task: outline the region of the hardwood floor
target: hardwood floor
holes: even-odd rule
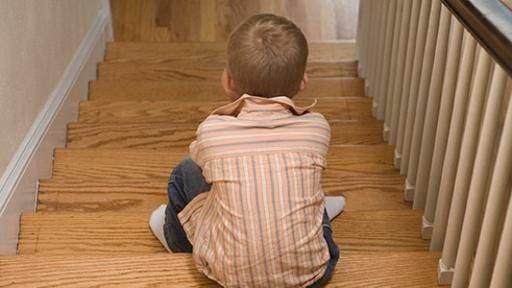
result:
[[[226,102],[218,81],[220,70],[223,64],[222,43],[118,43],[109,43],[106,61],[99,66],[99,79],[91,83],[90,100],[81,103],[78,121],[68,125],[67,147],[55,150],[52,178],[40,180],[37,212],[24,214],[22,218],[18,257],[0,257],[0,287],[114,287],[218,287],[197,271],[189,254],[167,254],[148,228],[149,213],[167,200],[167,184],[170,171],[188,152],[188,145],[194,139],[196,126],[216,107]],[[342,254],[334,275],[327,287],[436,287],[438,253],[428,252],[428,242],[420,238],[422,211],[413,209],[403,198],[404,178],[393,166],[394,147],[383,142],[382,123],[371,116],[372,99],[364,95],[364,80],[357,77],[357,63],[354,59],[353,47],[336,41],[311,44],[310,70],[312,75],[308,89],[294,99],[301,105],[309,104],[318,97],[318,105],[313,109],[324,114],[331,125],[332,135],[327,168],[322,177],[322,188],[327,195],[345,195],[347,202],[346,210],[332,222],[333,234]],[[235,1],[203,0],[161,1],[114,0],[116,27],[127,37],[151,37],[168,33],[166,40],[218,40],[247,12],[269,5],[285,4],[290,13],[304,14],[307,1],[296,1],[296,6],[285,0]],[[158,3],[165,10],[154,16],[155,26],[142,27],[141,22]],[[201,12],[214,18],[189,19],[176,14],[176,6],[190,14]],[[216,18],[210,15],[211,9],[228,16]]]
[[[114,21],[114,32],[116,41],[146,41],[169,42],[216,41],[225,41],[234,27],[246,18],[259,13],[272,13],[285,16],[293,20],[304,32],[310,41],[321,40],[355,40],[356,23],[358,7],[358,0],[319,0],[315,1],[301,0],[161,0],[111,0],[112,10]]]

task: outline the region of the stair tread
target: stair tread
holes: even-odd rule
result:
[[[226,42],[196,42],[174,43],[157,43],[125,42],[112,42],[107,44],[107,51],[105,57],[105,62],[149,62],[160,63],[180,61],[184,59],[197,59],[215,62],[221,62],[225,61]],[[321,42],[312,42],[308,43],[309,49],[309,61],[328,60],[351,60],[356,59],[356,53],[355,42],[351,41],[325,41]]]
[[[67,179],[53,180],[44,180],[40,181],[38,200],[38,211],[73,212],[131,212],[152,211],[161,204],[167,202],[167,178],[162,177],[158,178],[135,179],[131,178],[121,180],[104,178],[100,179],[90,178],[86,180],[67,177]],[[344,195],[347,202],[346,211],[369,211],[387,209],[411,209],[411,204],[403,200],[403,185],[404,179],[400,176],[376,176],[363,178],[360,174],[347,175],[340,174],[328,177],[324,176],[322,182],[323,191],[328,195]]]
[[[226,100],[224,91],[221,86],[219,81],[202,81],[192,82],[170,81],[122,81],[96,80],[91,82],[90,89],[90,100],[95,100],[104,99],[112,101],[132,100],[159,101],[163,101],[178,98],[190,99],[192,96],[195,101]],[[340,77],[338,78],[313,78],[309,80],[307,88],[296,96],[295,99],[320,97],[347,96],[364,96],[364,81],[358,78]]]
[[[187,146],[195,139],[196,133],[197,125],[185,123],[124,123],[73,123],[68,126],[68,136],[67,147],[72,148],[132,148],[155,149],[170,149],[174,147],[180,147]],[[331,145],[355,144],[376,144],[383,143],[382,131],[383,127],[382,123],[377,121],[365,121],[364,123],[349,120],[330,123],[331,129]]]
[[[19,253],[24,254],[44,253],[49,254],[131,254],[165,252],[163,248],[152,234],[148,227],[148,221],[149,213],[39,213],[25,213],[22,218],[22,228],[20,232]],[[428,251],[428,242],[420,238],[419,234],[422,212],[418,210],[388,210],[386,211],[346,211],[332,222],[334,238],[342,251]]]
[[[186,146],[163,151],[139,149],[57,149],[55,154],[53,179],[41,182],[39,189],[39,209],[49,211],[150,211],[166,200],[166,190],[167,180],[171,170],[187,153]],[[344,195],[347,199],[347,210],[409,209],[411,205],[403,201],[403,188],[404,178],[395,169],[392,162],[393,146],[382,144],[376,145],[362,145],[336,146],[331,148],[328,157],[328,169],[323,173],[322,184],[325,193],[331,195]]]
[[[98,67],[98,79],[107,80],[178,80],[187,82],[210,81],[214,81],[218,83],[222,72],[226,64],[211,62],[207,60],[203,61],[193,60],[188,61],[184,60],[177,63],[139,63],[135,62],[115,63],[101,63]],[[357,77],[357,61],[316,61],[308,63],[306,70],[310,78],[350,77]]]
[[[199,123],[205,119],[213,110],[227,103],[227,101],[212,101],[197,103],[180,100],[174,101],[122,101],[118,102],[102,101],[88,101],[80,103],[79,122],[85,123],[108,122],[120,122],[124,121],[133,123],[138,122],[163,122],[186,123]],[[371,109],[371,99],[360,97],[333,97],[320,99],[317,104],[312,110],[322,113],[329,120],[372,120]],[[312,100],[301,100],[295,102],[300,106],[312,104]]]
[[[74,173],[67,173],[67,171],[78,169],[86,180],[90,176],[94,178],[116,179],[131,178],[147,178],[162,177],[167,178],[169,170],[187,155],[187,148],[183,147],[165,151],[155,151],[143,149],[96,149],[90,148],[56,149],[55,154],[53,179],[67,177],[73,178]],[[344,172],[348,174],[358,174],[363,173],[369,176],[391,176],[399,174],[393,166],[393,160],[394,146],[378,143],[377,145],[352,145],[331,147],[327,156],[328,166],[325,175],[334,175]],[[125,172],[126,176],[117,175],[114,171]],[[108,175],[108,169],[112,169],[113,175]],[[81,178],[78,174],[77,178]]]
[[[44,286],[75,287],[108,286],[137,287],[143,286],[162,287],[217,287],[215,283],[199,273],[195,267],[191,256],[187,254],[158,253],[143,255],[116,256],[72,255],[51,256],[47,255],[28,255],[0,257],[0,270],[2,274],[0,281],[0,286],[11,285],[8,287],[40,287]],[[327,287],[437,287],[437,275],[436,270],[439,253],[415,252],[342,252],[342,256],[333,276]]]

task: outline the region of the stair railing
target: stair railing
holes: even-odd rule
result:
[[[360,73],[366,80],[367,95],[373,97],[373,113],[376,118],[384,121],[384,139],[395,146],[395,165],[405,177],[404,200],[411,201],[414,209],[424,209],[421,236],[431,240],[431,250],[443,252],[438,266],[439,284],[450,284],[454,287],[512,287],[512,199],[512,98],[512,12],[497,0],[470,0],[464,1],[442,0],[361,0],[357,41]],[[490,9],[500,9],[493,20],[481,16],[493,13]]]

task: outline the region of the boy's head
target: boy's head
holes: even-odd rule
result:
[[[224,88],[231,98],[235,99],[244,94],[265,97],[285,96],[292,97],[305,87],[307,80],[305,72],[308,53],[308,46],[306,38],[300,29],[292,22],[286,18],[270,14],[261,14],[252,17],[239,25],[230,35],[227,47],[227,67],[222,80]]]

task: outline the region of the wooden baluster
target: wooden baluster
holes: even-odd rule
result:
[[[380,53],[384,49],[380,49],[381,46],[382,48],[383,32],[380,30],[384,29],[383,24],[386,15],[385,10],[385,5],[388,1],[378,1],[374,1],[372,9],[374,13],[374,17],[372,33],[372,43],[371,47],[372,51],[370,63],[372,63],[370,88],[369,90],[372,96],[375,100],[377,96],[379,77],[379,73],[381,61]]]
[[[499,235],[499,229],[501,220],[505,216],[506,210],[506,204],[510,194],[510,190],[508,187],[510,177],[512,170],[512,101],[509,101],[509,107],[500,141],[487,201],[477,250],[473,266],[473,271],[470,282],[469,288],[488,287],[491,280],[493,262],[496,254],[496,245]],[[500,89],[504,87],[496,87],[499,85],[506,85],[498,82],[501,81],[505,82],[507,76],[504,70],[498,65],[496,65],[494,79],[493,77],[493,88]],[[511,246],[512,241],[508,243]]]
[[[452,22],[449,43],[447,61],[445,69],[443,85],[441,96],[441,101],[439,109],[439,115],[436,132],[435,141],[429,178],[426,203],[422,227],[422,237],[425,239],[430,239],[432,234],[434,220],[436,211],[436,207],[443,169],[443,163],[448,142],[448,137],[450,126],[450,121],[454,104],[458,72],[461,56],[461,49],[464,30],[462,25],[458,22],[456,18],[452,16]]]
[[[403,1],[403,9],[401,21],[399,25],[400,29],[399,38],[399,44],[397,50],[398,60],[397,58],[396,71],[391,91],[392,99],[390,117],[389,121],[386,125],[385,129],[389,129],[389,144],[396,144],[398,131],[398,123],[400,112],[400,106],[402,93],[403,81],[405,78],[406,59],[410,29],[412,29],[411,21],[411,17],[414,1]]]
[[[366,45],[366,55],[367,59],[365,63],[367,72],[366,71],[365,88],[365,96],[371,96],[371,86],[372,76],[374,64],[372,56],[373,56],[373,52],[372,45],[374,45],[374,37],[373,35],[375,27],[374,27],[376,19],[376,13],[374,13],[374,7],[376,4],[374,0],[367,0],[368,6],[368,16],[367,14],[368,21],[368,25],[366,42],[365,47]]]
[[[472,74],[476,49],[476,42],[469,31],[465,31],[463,45],[461,61],[458,74],[455,96],[448,137],[445,156],[443,163],[442,173],[435,215],[434,228],[432,233],[431,250],[438,251],[442,249],[446,233],[446,229],[454,187],[459,159],[461,145],[468,98],[472,79]]]
[[[441,13],[439,24],[439,28],[435,50],[435,56],[431,76],[429,91],[426,97],[422,99],[423,101],[418,102],[418,107],[423,109],[425,116],[418,120],[418,125],[423,125],[423,129],[422,133],[415,133],[419,145],[413,146],[413,156],[417,154],[417,157],[411,157],[410,165],[418,158],[417,168],[417,172],[414,180],[415,188],[413,208],[422,210],[425,206],[431,163],[433,152],[437,122],[439,114],[440,97],[442,92],[448,47],[451,17],[449,10],[443,7]],[[409,168],[412,177],[416,169]]]
[[[496,258],[494,269],[491,281],[490,288],[495,288],[512,287],[512,280],[510,276],[510,272],[512,267],[512,245],[509,244],[512,243],[512,199],[509,199],[509,203],[505,220]],[[505,126],[508,132],[512,131],[512,100],[509,104]],[[510,149],[512,141],[509,137],[508,149]],[[510,135],[506,136],[510,137]]]
[[[406,131],[406,139],[410,139],[410,143],[408,147],[408,158],[406,162],[408,166],[407,170],[406,187],[404,191],[404,196],[406,201],[412,201],[414,198],[414,189],[417,172],[418,160],[425,114],[425,108],[428,96],[432,73],[437,35],[439,27],[440,11],[441,5],[440,1],[432,1],[432,3],[429,20],[427,36],[421,70],[418,92],[414,102],[415,107],[411,107],[411,118],[407,117],[409,122],[407,127],[412,130]]]
[[[484,103],[491,65],[491,58],[482,48],[479,52],[477,67],[470,98],[470,102],[464,130],[463,138],[454,189],[457,193],[453,194],[450,210],[446,235],[441,261],[440,280],[442,284],[448,284],[444,281],[450,281],[453,274],[453,269],[458,249],[466,204],[468,192],[472,174],[481,122],[482,112],[482,107]]]
[[[395,79],[398,78],[397,73],[397,64],[399,56],[398,52],[398,48],[400,40],[400,30],[405,30],[401,28],[401,19],[403,16],[404,1],[399,1],[401,2],[397,2],[396,13],[394,21],[393,35],[391,53],[391,59],[389,72],[387,76],[387,90],[385,96],[385,100],[382,105],[384,105],[385,110],[384,117],[385,121],[384,126],[383,137],[385,141],[389,141],[390,124],[392,111],[392,107],[393,99],[395,95],[393,94],[394,88]]]
[[[360,0],[359,5],[357,30],[356,39],[357,54],[358,66],[358,76],[362,78],[366,78],[366,56],[367,58],[365,41],[366,39],[367,18],[366,11],[367,0]]]
[[[376,32],[376,46],[374,46],[375,53],[374,58],[376,62],[375,68],[374,83],[372,83],[373,87],[372,93],[373,99],[372,110],[375,117],[377,110],[377,100],[380,94],[379,91],[380,83],[381,79],[381,75],[380,75],[384,60],[383,61],[384,48],[383,50],[384,45],[385,27],[386,20],[389,0],[385,0],[383,1],[378,1],[378,6],[377,10],[380,15],[379,16]]]
[[[498,136],[499,114],[505,89],[506,79],[506,75],[499,65],[495,66],[483,121],[472,175],[464,217],[459,246],[455,267],[456,267],[453,280],[452,287],[467,287],[469,279],[470,269],[475,251],[478,238],[478,233],[480,229],[480,223],[482,216],[483,205],[488,187],[487,185],[488,181]]]
[[[415,113],[420,80],[427,35],[430,12],[432,5],[438,5],[437,1],[421,1],[420,16],[417,33],[414,56],[414,60],[410,82],[411,82],[407,97],[408,97],[407,113],[404,119],[405,124],[401,155],[401,174],[406,174],[408,167],[410,147],[412,135],[412,130],[414,123],[414,115]]]
[[[385,105],[386,101],[386,93],[388,85],[388,77],[390,72],[393,35],[397,2],[399,0],[390,0],[387,5],[387,13],[385,25],[385,30],[383,52],[382,57],[383,59],[379,76],[379,84],[377,94],[377,99],[374,99],[374,104],[376,101],[377,112],[375,117],[379,120],[383,120],[386,107]]]
[[[410,19],[410,26],[407,39],[407,51],[405,55],[405,66],[403,82],[401,86],[400,107],[399,115],[393,121],[397,127],[396,131],[397,134],[394,164],[398,170],[401,166],[401,158],[403,146],[404,134],[406,122],[408,102],[410,96],[411,80],[415,55],[415,51],[420,14],[420,9],[422,5],[422,1],[418,0],[413,0]]]

